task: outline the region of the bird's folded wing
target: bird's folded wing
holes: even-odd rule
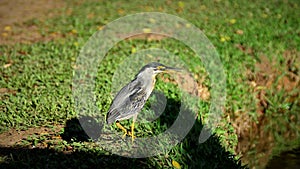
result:
[[[145,96],[144,90],[141,87],[139,82],[137,81],[132,81],[132,82],[123,87],[117,94],[114,99],[112,104],[108,112],[107,119],[107,123],[111,123],[118,119],[123,119],[127,117],[129,118],[143,107],[145,101],[142,96]]]

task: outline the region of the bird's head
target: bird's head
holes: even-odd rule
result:
[[[158,74],[159,73],[165,73],[181,71],[181,69],[172,67],[169,67],[157,62],[152,62],[146,65],[140,70],[139,74],[142,73],[146,73],[146,72],[150,75],[154,75],[154,76]]]

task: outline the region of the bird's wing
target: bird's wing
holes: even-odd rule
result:
[[[142,108],[145,103],[145,92],[141,86],[140,82],[135,79],[120,90],[115,97],[107,115],[107,123],[109,124],[117,120],[118,119],[126,119],[126,117],[130,118],[134,114]]]

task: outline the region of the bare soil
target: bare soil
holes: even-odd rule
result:
[[[267,164],[268,160],[272,153],[272,150],[274,146],[275,139],[273,134],[263,129],[270,124],[270,120],[265,115],[269,103],[266,99],[266,91],[269,90],[277,91],[284,90],[286,93],[287,100],[290,102],[294,102],[299,95],[300,81],[299,71],[300,58],[300,52],[294,50],[292,51],[285,51],[283,55],[285,62],[280,63],[280,65],[276,65],[274,61],[269,60],[266,56],[260,56],[261,61],[256,64],[256,72],[248,72],[249,76],[249,83],[253,88],[253,92],[257,94],[257,103],[256,108],[258,116],[258,122],[252,121],[250,116],[246,113],[239,113],[242,115],[233,121],[233,124],[239,137],[239,142],[236,151],[237,152],[243,155],[242,161],[247,163],[251,161],[251,157],[252,158],[260,156],[258,164]],[[296,134],[288,130],[283,137],[288,140],[292,140],[295,135]],[[252,150],[257,151],[254,157],[246,153]],[[252,49],[240,48],[247,53],[251,53]],[[290,117],[291,122],[295,120],[294,117]]]
[[[62,125],[57,125],[53,128],[46,127],[30,128],[26,130],[21,130],[11,129],[1,134],[0,135],[0,147],[9,147],[14,146],[21,142],[21,141],[26,139],[29,137],[27,136],[38,135],[46,135],[44,134],[50,135],[54,135],[60,131],[64,126]]]
[[[9,45],[17,43],[29,43],[41,41],[48,41],[61,36],[58,34],[42,35],[39,30],[38,26],[30,24],[24,24],[32,19],[36,19],[42,21],[49,18],[59,15],[59,13],[54,9],[62,8],[66,6],[65,2],[62,0],[38,0],[40,1],[32,0],[1,0],[0,3],[0,45],[4,44]]]

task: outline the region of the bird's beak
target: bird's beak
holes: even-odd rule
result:
[[[179,68],[169,67],[165,67],[165,72],[178,72],[183,70]]]

